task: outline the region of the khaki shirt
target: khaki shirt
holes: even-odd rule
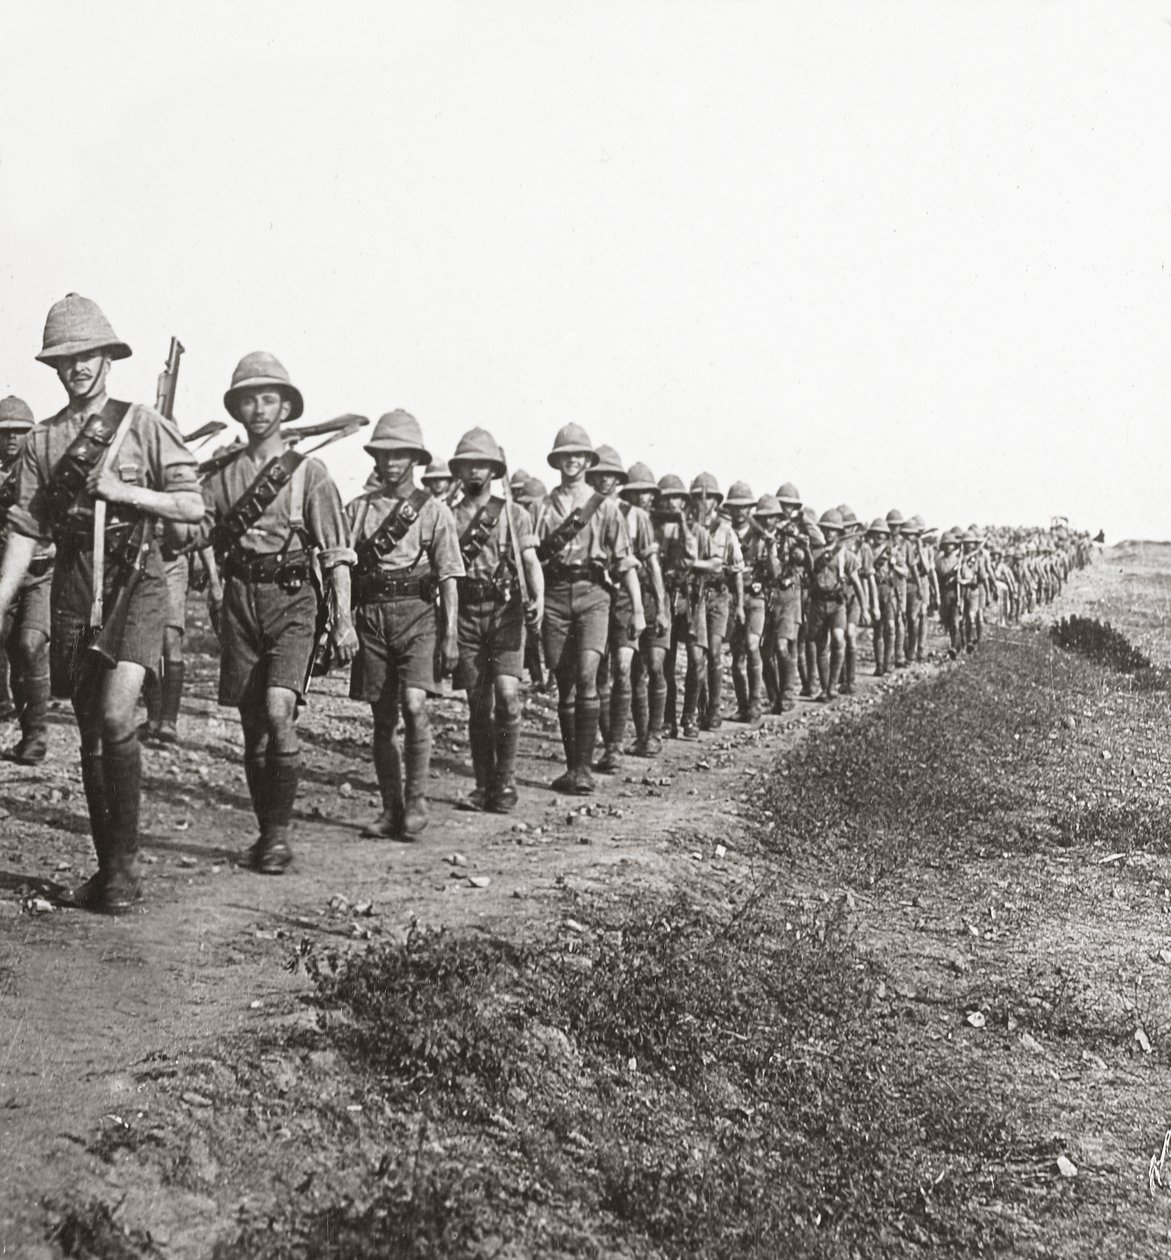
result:
[[[514,502],[506,522],[507,504],[502,507],[496,526],[469,567],[465,563],[466,575],[473,579],[490,581],[500,574],[502,564],[510,571],[514,570],[512,543],[508,530],[509,523],[519,542],[519,550],[535,549],[537,542],[531,515],[522,507]],[[480,511],[479,506],[465,499],[456,506],[453,512],[457,541],[461,539]]]
[[[711,532],[711,557],[717,557],[722,560],[726,577],[743,572],[745,565],[740,541],[730,522],[726,518],[720,517],[716,526]]]
[[[176,426],[152,408],[132,403],[129,411],[130,425],[113,461],[113,470],[126,482],[165,492],[199,489],[196,460],[183,441]],[[15,501],[8,514],[8,523],[13,532],[47,544],[57,524],[49,519],[43,493],[57,464],[93,414],[99,414],[106,402],[102,399],[85,417],[75,417],[66,409],[29,430],[17,468],[17,487]],[[80,534],[92,526],[94,500],[83,487],[67,515]],[[108,523],[137,519],[140,514],[119,504],[109,505]]]
[[[416,518],[396,545],[379,563],[379,573],[418,577],[434,576],[439,580],[466,576],[458,544],[459,537],[452,511],[441,499],[428,495],[420,507]],[[376,534],[382,524],[402,500],[381,486],[352,500],[345,509],[351,544],[357,550],[362,542]],[[413,485],[408,487],[408,498],[416,491]]]
[[[324,463],[311,457],[304,460],[257,521],[235,545],[248,556],[273,555],[285,550],[294,551],[304,548],[304,540],[293,536],[295,522],[305,530],[311,546],[319,550],[319,559],[323,568],[353,563],[356,557],[348,544],[346,523],[338,490]],[[205,528],[223,519],[245,494],[270,460],[254,459],[245,449],[223,468],[207,477],[202,486],[206,507]],[[300,489],[300,514],[294,512],[294,495]]]
[[[612,498],[605,498],[587,523],[554,559],[557,564],[572,567],[598,566],[612,573],[620,573],[638,566],[638,560],[633,554],[625,520],[618,501]],[[535,518],[535,535],[541,542],[553,533],[576,508],[584,508],[595,492],[584,483],[575,487],[556,486],[542,501]]]

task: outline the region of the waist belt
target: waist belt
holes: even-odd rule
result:
[[[252,556],[232,554],[225,559],[223,567],[225,575],[249,584],[277,584],[287,589],[296,590],[310,579],[309,558],[303,551]]]
[[[601,583],[602,579],[600,572],[593,566],[587,565],[579,565],[575,566],[555,564],[550,564],[548,568],[548,579],[550,583],[564,583],[578,581],[586,581],[594,583]]]
[[[62,550],[73,555],[92,553],[93,535],[93,523],[79,524],[67,526],[56,534],[55,538]],[[136,523],[119,521],[107,524],[104,535],[104,548],[107,558],[126,546]]]
[[[378,572],[356,574],[354,584],[354,599],[356,603],[384,602],[395,599],[416,599],[430,603],[433,595],[433,585],[429,578],[408,578],[382,574]]]
[[[477,579],[464,577],[458,580],[458,591],[461,600],[468,603],[500,602],[505,603],[509,601],[511,593],[508,589],[489,579]]]

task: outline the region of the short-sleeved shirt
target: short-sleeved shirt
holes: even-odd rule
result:
[[[15,501],[9,511],[8,523],[13,532],[46,543],[64,523],[50,520],[45,493],[58,463],[91,417],[103,410],[97,405],[84,415],[75,415],[66,409],[29,430],[18,465]],[[149,406],[129,404],[129,426],[112,462],[112,469],[123,481],[159,491],[199,490],[196,460],[184,443],[175,425]],[[68,511],[69,530],[82,533],[93,524],[94,499],[83,486]],[[138,513],[120,504],[109,504],[108,524],[137,519]]]
[[[523,507],[513,502],[510,515],[506,521],[507,504],[502,507],[495,526],[470,564],[464,562],[467,577],[488,581],[500,574],[502,564],[513,570],[512,542],[508,532],[509,523],[519,542],[520,551],[536,548],[537,541],[531,516]],[[480,505],[464,498],[455,508],[453,513],[457,539],[461,540],[480,512]]]
[[[0,550],[2,550],[8,539],[7,517],[9,508],[14,504],[18,489],[18,480],[19,464],[23,444],[23,440],[14,458],[8,465],[0,469]],[[38,543],[34,548],[33,563],[50,561],[55,556],[55,548],[53,544]],[[24,586],[41,579],[35,577],[26,576]]]
[[[720,558],[723,564],[725,575],[729,577],[744,570],[744,560],[740,540],[727,518],[720,517],[714,529],[710,531],[711,537],[711,556]]]
[[[327,569],[341,563],[353,564],[355,557],[349,545],[345,518],[337,488],[324,464],[315,458],[306,458],[253,525],[235,544],[236,550],[250,557],[299,550],[305,541],[295,536],[294,524],[303,528],[311,544],[318,549],[320,562]],[[205,523],[219,522],[239,502],[269,462],[269,458],[256,459],[245,449],[224,467],[207,477],[202,485],[208,513]],[[297,494],[301,499],[299,512],[294,508]]]
[[[649,513],[635,504],[621,501],[620,509],[624,517],[632,551],[640,567],[640,572],[645,573],[643,567],[646,561],[659,553],[660,547],[652,520]]]
[[[567,567],[600,566],[614,574],[637,567],[638,561],[633,554],[624,516],[617,498],[604,498],[582,529],[560,551],[554,559],[555,563]],[[542,501],[535,519],[535,535],[541,541],[550,536],[575,509],[584,508],[594,494],[588,485],[582,483],[572,486],[556,486]]]
[[[439,580],[464,577],[465,570],[459,548],[459,536],[451,510],[441,499],[428,495],[402,537],[387,554],[380,558],[378,571],[390,575],[399,574],[420,577],[433,576]],[[360,548],[362,542],[376,534],[384,522],[415,489],[412,485],[407,496],[397,496],[384,486],[361,495],[346,506],[345,514],[353,547]]]
[[[656,524],[655,529],[660,548],[660,560],[665,580],[677,579],[682,573],[683,560],[695,561],[710,558],[711,550],[710,535],[705,527],[685,521],[684,523],[670,522]]]

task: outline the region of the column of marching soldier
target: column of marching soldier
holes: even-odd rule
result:
[[[366,445],[375,467],[363,493],[345,507],[324,463],[294,449],[308,433],[343,437],[365,422],[356,416],[290,431],[303,409],[301,394],[272,354],[250,353],[236,366],[223,405],[247,436],[200,464],[170,417],[179,351],[174,341],[156,408],[114,401],[106,392],[110,364],[131,354],[94,302],[71,293],[49,311],[39,360],[54,368],[68,396],[64,410],[39,425],[17,397],[0,401],[0,500],[6,539],[0,574],[0,633],[11,667],[10,715],[19,717],[22,738],[6,756],[28,766],[44,760],[49,695],[71,700],[80,732],[81,771],[99,869],[69,897],[79,907],[117,914],[142,898],[138,858],[142,738],[175,741],[182,676],[183,613],[189,568],[207,582],[208,606],[221,648],[218,703],[238,709],[244,738],[244,769],[260,835],[238,861],[261,874],[280,874],[290,865],[289,828],[302,767],[296,720],[312,672],[352,662],[350,697],[371,705],[374,763],[383,809],[362,835],[412,841],[427,827],[431,740],[426,699],[441,693],[446,672],[466,691],[475,785],[462,807],[506,814],[515,807],[521,676],[555,684],[565,769],[551,787],[576,796],[595,791],[594,771],[612,773],[626,756],[656,757],[665,738],[693,739],[721,725],[723,647],[730,645],[737,721],[750,724],[793,707],[798,693],[827,703],[854,689],[859,629],[872,629],[876,675],[924,659],[927,618],[938,611],[952,657],[979,644],[987,611],[1003,621],[1053,598],[1071,569],[1089,559],[1089,538],[1061,527],[1023,532],[935,531],[894,511],[864,527],[846,505],[815,515],[791,483],[758,498],[740,481],[724,497],[710,473],[685,482],[621,460],[572,423],[559,430],[547,460],[560,479],[551,491],[519,470],[509,476],[501,446],[484,428],[465,433],[448,463],[434,462],[415,418],[400,409],[380,417]],[[135,711],[145,682],[149,719],[140,728]]]

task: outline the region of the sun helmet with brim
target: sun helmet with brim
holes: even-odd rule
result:
[[[39,361],[55,367],[59,361],[73,356],[104,351],[113,361],[128,358],[132,352],[129,346],[118,338],[108,321],[96,303],[75,293],[71,293],[51,306],[44,326],[42,350],[35,357]]]
[[[246,392],[275,389],[289,403],[290,411],[286,421],[294,421],[303,414],[304,405],[301,393],[291,382],[288,372],[280,361],[269,352],[257,351],[245,355],[238,363],[233,373],[231,383],[223,398],[225,409],[237,420],[235,405],[240,395]]]
[[[423,445],[421,428],[416,418],[404,409],[396,409],[382,415],[376,425],[370,441],[364,449],[373,456],[379,452],[398,453],[411,453],[416,464],[430,464],[432,460],[431,452]]]
[[[24,400],[10,395],[0,401],[0,431],[26,430],[32,427],[35,421],[32,411]]]
[[[468,464],[491,465],[493,478],[504,476],[505,466],[502,451],[492,434],[485,429],[477,426],[465,433],[458,442],[455,452],[448,462],[453,475],[461,476],[461,468]],[[519,469],[512,477],[509,484],[510,491],[515,494],[521,491],[528,480],[528,474]]]
[[[758,499],[753,494],[749,484],[745,481],[735,481],[729,488],[728,494],[723,505],[728,508],[737,508],[752,509],[758,504]]]
[[[622,495],[651,492],[659,494],[659,487],[649,466],[641,462],[635,462],[626,471],[626,481],[621,490]]]
[[[547,462],[551,467],[559,468],[558,460],[567,455],[581,455],[586,457],[590,467],[597,463],[597,456],[588,434],[583,427],[574,423],[569,423],[561,428],[556,435],[553,447],[547,457]]]
[[[601,444],[595,448],[594,453],[596,460],[592,467],[587,471],[587,480],[592,484],[594,478],[605,475],[617,477],[620,485],[627,481],[627,472],[617,451],[612,446]]]

